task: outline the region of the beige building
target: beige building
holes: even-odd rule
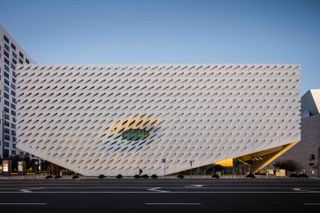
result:
[[[311,89],[302,97],[301,102],[301,114],[302,118],[301,123],[301,142],[296,145],[291,149],[280,157],[277,161],[293,160],[298,163],[299,168],[299,172],[305,173],[311,176],[319,176],[317,167],[318,161],[318,150],[320,146],[320,89]]]

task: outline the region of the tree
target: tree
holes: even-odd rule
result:
[[[299,167],[297,163],[295,161],[291,160],[284,160],[282,161],[278,161],[274,164],[274,168],[275,167],[279,169],[283,169],[291,172],[297,171]]]

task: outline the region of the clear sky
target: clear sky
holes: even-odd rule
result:
[[[0,0],[0,22],[37,63],[46,64],[134,64],[225,63],[288,63],[301,64],[301,74],[302,80],[301,89],[302,93],[311,88],[320,88],[320,0],[168,0],[23,0]]]

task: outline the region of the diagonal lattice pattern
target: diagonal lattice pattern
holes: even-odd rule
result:
[[[18,122],[17,136],[18,140],[18,148],[84,175],[115,175],[119,174],[128,175],[136,174],[139,166],[145,173],[163,175],[163,166],[168,174],[190,169],[190,160],[194,160],[192,167],[194,168],[222,160],[268,149],[300,140],[299,65],[213,65],[108,65],[104,66],[70,65],[24,65],[17,68]],[[166,164],[162,163],[162,159],[166,159]]]

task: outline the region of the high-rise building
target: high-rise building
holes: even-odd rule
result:
[[[0,144],[0,157],[5,158],[20,154],[16,147],[16,113],[16,68],[17,64],[28,64],[32,63],[32,60],[8,32],[0,25],[0,80],[1,84],[0,89],[0,109],[1,113],[0,115],[1,119],[0,136],[1,141]]]
[[[282,65],[268,64],[248,65],[244,64],[228,65],[205,64],[199,65],[110,65],[103,66],[86,65],[22,65],[17,68],[17,94],[18,126],[17,130],[18,148],[61,166],[84,175],[135,175],[140,167],[147,174],[165,175],[216,164],[236,167],[232,170],[243,174],[243,168],[250,166],[252,172],[257,172],[300,141],[300,112],[299,77],[300,65]]]

